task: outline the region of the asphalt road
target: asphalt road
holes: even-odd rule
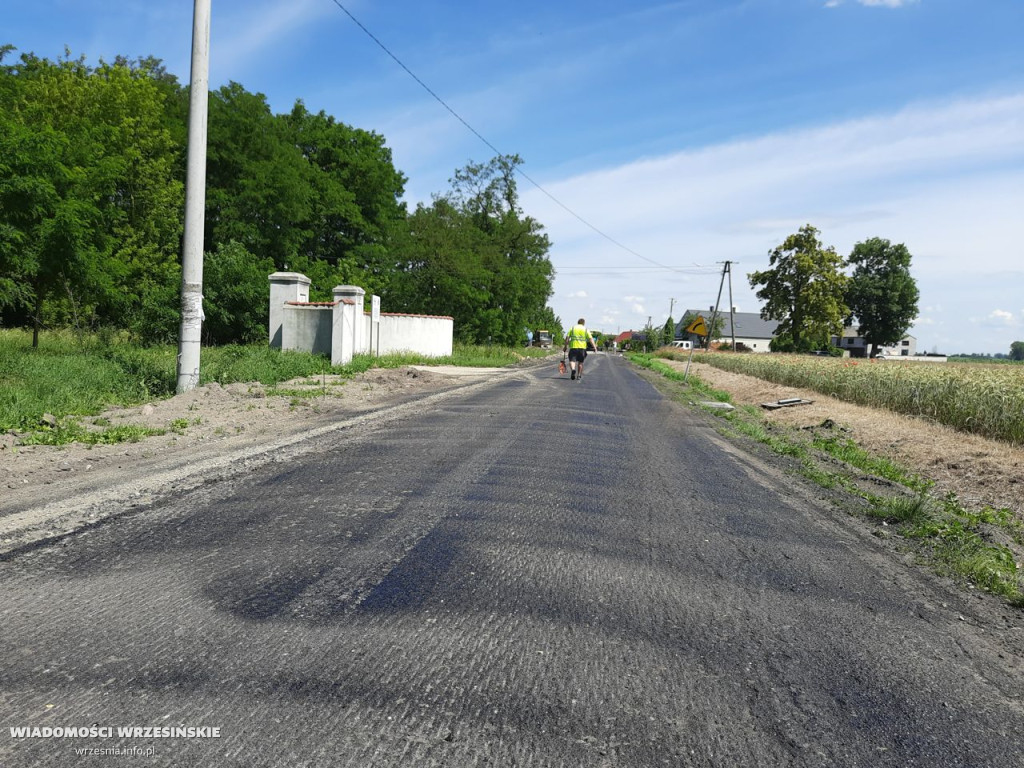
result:
[[[723,442],[700,415],[667,401],[620,359],[597,355],[581,383],[555,376],[554,365],[508,376],[360,434],[337,434],[302,459],[251,470],[73,536],[6,555],[0,563],[0,766],[142,765],[147,766],[849,766],[1018,766],[1024,754],[1021,659],[1006,656],[996,633],[972,619],[970,597],[900,560],[791,479]],[[11,735],[10,729],[91,727],[101,729],[95,738]],[[119,727],[203,729],[118,735]]]

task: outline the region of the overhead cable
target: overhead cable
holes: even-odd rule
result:
[[[380,48],[394,61],[420,86],[494,153],[499,156],[505,155],[498,149],[422,80],[406,65],[338,0],[331,0],[343,12]],[[640,259],[655,265],[660,268],[676,272],[682,270],[664,265],[639,253],[618,241],[591,223],[562,202],[518,167],[514,170],[544,195],[584,225],[617,247]]]

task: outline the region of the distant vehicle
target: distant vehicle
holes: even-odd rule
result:
[[[692,349],[692,342],[687,340],[675,340],[668,345],[673,348],[688,350]]]
[[[552,346],[553,337],[551,332],[547,330],[538,330],[534,332],[533,342],[533,346],[545,349],[550,349]]]

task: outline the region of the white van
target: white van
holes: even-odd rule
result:
[[[692,344],[690,341],[678,340],[670,342],[669,346],[673,348],[688,350],[692,349]]]

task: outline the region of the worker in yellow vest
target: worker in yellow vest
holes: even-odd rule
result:
[[[597,347],[591,334],[585,326],[585,320],[581,317],[578,321],[566,334],[563,346],[563,354],[568,350],[568,357],[571,370],[571,379],[582,379],[584,362],[587,355],[588,342],[596,352]]]

